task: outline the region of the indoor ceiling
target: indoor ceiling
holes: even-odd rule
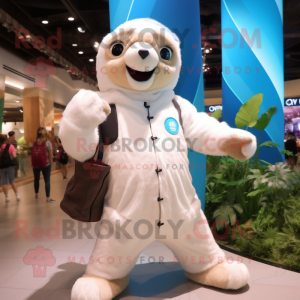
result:
[[[62,34],[62,45],[61,49],[54,49],[58,54],[80,70],[86,70],[84,73],[96,82],[96,77],[94,73],[96,50],[94,46],[95,42],[100,42],[105,35],[110,31],[109,26],[109,7],[108,0],[22,0],[3,0],[0,4],[1,8],[24,27],[31,33],[36,36],[43,36],[46,40],[51,36],[57,36],[57,28],[61,28]],[[284,58],[285,70],[285,80],[291,80],[300,78],[300,0],[284,0],[284,46],[285,54]],[[201,30],[212,28],[216,29],[218,34],[221,30],[221,0],[200,0],[201,14]],[[219,45],[216,49],[204,54],[206,66],[212,69],[204,75],[205,85],[205,90],[221,88],[221,75],[217,71],[216,66],[221,67],[221,48]],[[8,32],[7,28],[0,26],[0,40],[2,46],[22,57],[27,61],[42,55],[48,58],[47,55],[34,48],[28,49],[21,45],[21,49],[16,49],[14,32]],[[214,43],[216,38],[212,35],[207,35],[206,43]],[[83,77],[70,74],[73,80],[78,80]],[[60,66],[58,61],[54,60],[56,67]],[[78,27],[82,28],[83,33],[78,31]],[[42,21],[48,21],[48,24],[43,24]],[[74,17],[73,21],[67,20]],[[79,54],[80,51],[84,53]]]

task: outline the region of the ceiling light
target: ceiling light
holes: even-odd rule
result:
[[[94,59],[89,59],[90,62],[94,62]]]
[[[74,21],[74,17],[69,17],[68,20],[70,21]]]
[[[83,54],[83,51],[79,51],[78,54]]]
[[[17,104],[19,101],[20,100],[16,100]]]
[[[77,47],[77,44],[72,44],[73,47]]]
[[[16,84],[5,81],[5,85],[6,84],[13,87],[23,90],[24,88],[25,87]]]
[[[210,51],[211,50],[207,49],[206,48],[205,53],[210,53]]]
[[[44,24],[48,24],[49,23],[48,20],[44,19],[45,20],[42,20],[43,25]]]
[[[81,33],[84,33],[85,32],[85,28],[82,26],[80,27],[78,27],[78,31]]]

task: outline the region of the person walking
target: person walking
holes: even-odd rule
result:
[[[48,139],[48,135],[46,129],[42,127],[40,127],[37,132],[37,137],[33,145],[31,153],[32,163],[34,176],[34,180],[35,198],[38,199],[39,188],[40,176],[41,171],[44,177],[45,185],[46,197],[46,201],[48,204],[56,201],[50,198],[50,184],[51,166],[53,162],[52,144]]]
[[[10,131],[8,134],[8,142],[14,146],[17,151],[17,142],[15,138],[15,133],[14,131]],[[17,152],[17,157],[15,159],[16,164],[14,168],[15,170],[15,178],[19,177],[18,176],[19,164],[18,154]]]
[[[290,132],[288,135],[288,139],[285,143],[285,149],[293,153],[293,156],[288,155],[288,164],[291,168],[293,170],[295,166],[296,160],[295,155],[296,157],[297,151],[297,145],[295,140],[295,136],[293,132]]]
[[[15,133],[14,131],[10,131],[8,134],[8,142],[14,146],[15,148],[16,150],[17,148],[17,142],[15,138]]]
[[[16,195],[16,200],[20,202],[20,198],[17,191],[17,187],[15,182],[14,181],[15,167],[14,169],[15,164],[16,154],[17,151],[15,147],[9,143],[8,142],[6,135],[2,134],[0,134],[0,171],[2,188],[6,198],[6,202],[10,202],[8,195],[8,181]]]
[[[62,145],[61,141],[57,136],[55,140],[58,147],[58,151],[56,155],[56,157],[59,162],[63,178],[63,180],[65,180],[67,179],[68,165],[67,166],[69,158],[67,153],[65,151]]]

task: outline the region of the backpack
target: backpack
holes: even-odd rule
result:
[[[35,168],[43,168],[47,166],[47,155],[45,143],[41,144],[39,144],[35,141],[31,150],[31,158],[32,166]]]
[[[67,164],[68,163],[68,159],[69,159],[67,154],[64,150],[63,148],[62,151],[61,155],[59,159],[59,162],[63,164]]]
[[[9,153],[9,150],[10,144],[8,143],[5,148],[0,150],[0,169],[9,168],[7,167],[12,166],[12,161],[11,157]]]
[[[101,219],[103,210],[104,200],[108,187],[108,181],[107,179],[110,172],[111,166],[104,164],[102,160],[103,158],[103,146],[112,144],[118,139],[118,124],[117,113],[115,104],[110,104],[111,112],[106,121],[98,126],[99,136],[99,143],[94,158],[91,159],[85,162],[76,161],[74,174],[68,183],[66,189],[63,199],[60,204],[61,209],[73,219],[83,222],[97,222]],[[173,103],[179,115],[179,121],[182,127],[181,109],[176,100],[174,98]]]

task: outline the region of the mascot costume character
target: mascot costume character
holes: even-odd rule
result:
[[[111,111],[111,104],[115,105],[117,116],[118,137],[113,143],[104,147],[103,162],[111,167],[99,230],[104,235],[112,229],[115,235],[105,239],[98,237],[92,254],[93,262],[88,264],[85,274],[75,282],[72,291],[72,300],[110,300],[123,291],[128,283],[128,275],[134,266],[141,252],[154,241],[158,240],[171,249],[189,278],[194,282],[223,289],[239,289],[247,284],[249,275],[247,267],[241,263],[227,263],[223,252],[216,243],[211,232],[192,183],[192,179],[189,171],[188,148],[201,153],[218,156],[229,155],[238,160],[245,160],[253,156],[256,150],[256,137],[249,132],[231,128],[224,122],[220,122],[204,113],[198,113],[190,102],[173,93],[180,74],[181,66],[180,42],[177,36],[163,25],[151,19],[128,20],[113,32],[105,36],[98,50],[96,66],[99,92],[80,90],[67,105],[60,123],[59,136],[67,153],[81,163],[95,156],[95,148],[91,149],[90,144],[96,145],[99,140],[98,125],[105,122]],[[78,146],[78,141],[84,139],[85,143]]]

